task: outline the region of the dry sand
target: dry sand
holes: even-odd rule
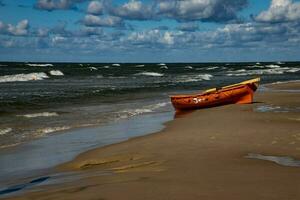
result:
[[[180,117],[166,124],[166,128],[161,132],[133,139],[128,141],[89,151],[82,154],[72,161],[57,167],[57,171],[75,171],[84,176],[79,180],[48,186],[41,186],[37,188],[42,191],[30,191],[13,199],[53,199],[57,200],[64,199],[127,199],[131,200],[182,199],[186,200],[193,199],[213,200],[218,199],[227,200],[268,200],[272,199],[285,200],[300,200],[300,167],[283,166],[271,161],[245,158],[248,153],[254,153],[271,156],[288,156],[300,161],[300,93],[268,91],[270,92],[257,92],[255,96],[256,103],[249,105],[230,105],[196,111]],[[283,108],[289,108],[291,112],[263,112],[256,112],[255,108],[265,105],[272,106],[279,106]],[[273,88],[280,87],[280,89],[300,89],[300,83],[291,83],[284,86],[272,85]],[[109,174],[101,175],[102,171]],[[298,106],[298,112],[294,111]]]

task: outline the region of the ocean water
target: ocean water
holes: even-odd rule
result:
[[[174,112],[169,100],[169,94],[195,92],[209,88],[234,83],[256,77],[262,77],[262,83],[268,83],[280,81],[300,80],[300,62],[244,63],[122,63],[9,63],[1,62],[0,68],[0,150],[9,147],[49,135],[76,128],[101,125],[135,116],[157,113]]]

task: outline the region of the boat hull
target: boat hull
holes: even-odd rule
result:
[[[254,93],[258,86],[249,84],[244,84],[246,85],[241,85],[230,88],[226,88],[210,93],[205,93],[193,95],[181,95],[171,96],[171,101],[173,105],[176,110],[186,110],[206,108],[211,107],[228,104],[245,104],[252,103],[253,101],[253,97]]]

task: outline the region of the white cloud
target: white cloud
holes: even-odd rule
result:
[[[124,23],[121,18],[113,16],[99,17],[100,16],[90,15],[86,15],[82,23],[87,26],[95,26],[112,27],[119,27],[124,25]]]
[[[169,46],[175,44],[175,37],[178,35],[173,32],[167,31],[163,31],[156,29],[151,29],[153,30],[149,30],[140,32],[134,32],[129,35],[127,39],[127,42],[138,45],[149,46],[155,47],[155,45],[165,45]]]
[[[171,33],[167,31],[167,33],[166,31],[161,39],[161,41],[163,44],[172,45],[174,44],[174,38]]]
[[[104,7],[102,2],[98,1],[91,1],[88,6],[87,11],[90,14],[99,15],[103,13]]]
[[[11,24],[6,24],[0,21],[0,33],[5,34],[17,36],[24,36],[28,34],[29,25],[29,21],[27,19],[23,19],[25,20],[22,20],[15,26]]]
[[[154,15],[154,11],[152,6],[150,5],[144,5],[141,1],[135,0],[130,0],[130,1],[126,3],[119,7],[111,6],[110,11],[111,14],[125,19],[136,20],[145,20],[152,19]]]
[[[35,8],[42,10],[52,11],[55,10],[61,10],[74,9],[76,8],[75,4],[78,3],[80,3],[86,0],[38,0],[36,4],[35,3]]]
[[[179,21],[186,21],[199,20],[206,21],[223,22],[233,20],[237,18],[237,12],[243,9],[247,4],[248,0],[159,0],[158,5],[158,13],[167,17],[175,19]]]
[[[259,15],[255,17],[256,20],[260,22],[286,22],[299,21],[300,19],[300,2],[294,2],[290,0],[272,0],[271,4],[269,9],[260,13]]]

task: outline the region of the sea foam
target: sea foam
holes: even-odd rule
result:
[[[193,69],[193,67],[191,66],[185,66],[185,69]]]
[[[16,115],[19,116],[29,118],[44,117],[50,117],[57,116],[59,115],[55,112],[44,112],[40,113],[36,113],[28,114],[20,115]]]
[[[4,135],[12,131],[12,128],[3,128],[5,129],[0,129],[0,136],[3,135]]]
[[[134,67],[144,67],[146,65],[137,65]]]
[[[136,75],[149,76],[160,77],[164,76],[164,74],[155,72],[143,72],[135,74]]]
[[[89,67],[90,71],[99,70],[95,67]]]
[[[66,126],[62,126],[58,127],[50,127],[38,129],[36,130],[35,135],[41,137],[39,136],[43,136],[50,133],[61,131],[67,130],[71,128],[72,127]]]
[[[206,81],[211,80],[211,78],[214,76],[210,74],[197,74],[195,75],[183,75],[175,78],[174,81],[174,82],[179,83],[183,83],[194,82],[206,80]]]
[[[166,65],[162,66],[161,65],[160,69],[168,69],[168,66],[164,66]]]
[[[64,75],[63,72],[62,72],[59,70],[52,70],[48,73],[51,75],[56,76],[63,76]]]
[[[10,75],[0,76],[0,83],[9,82],[25,81],[29,81],[42,80],[48,78],[49,78],[46,73],[42,72],[40,72],[38,73],[21,74]]]
[[[217,66],[212,66],[214,67],[209,67],[205,70],[212,70],[220,68]]]
[[[279,67],[281,66],[272,64],[270,65],[266,65],[267,68],[281,68]]]
[[[227,76],[239,76],[256,75],[268,75],[277,74],[292,73],[300,71],[300,68],[296,68],[282,67],[277,67],[277,65],[273,65],[271,66],[269,65],[268,69],[250,70],[244,70],[228,71],[226,72],[228,73]]]
[[[54,65],[52,64],[27,64],[28,66],[35,67],[51,67]]]
[[[130,109],[124,110],[119,113],[119,117],[122,119],[135,116],[138,115],[147,113],[151,113],[160,108],[167,106],[171,102],[162,102],[160,103],[154,104],[145,106],[140,108],[134,109]]]

